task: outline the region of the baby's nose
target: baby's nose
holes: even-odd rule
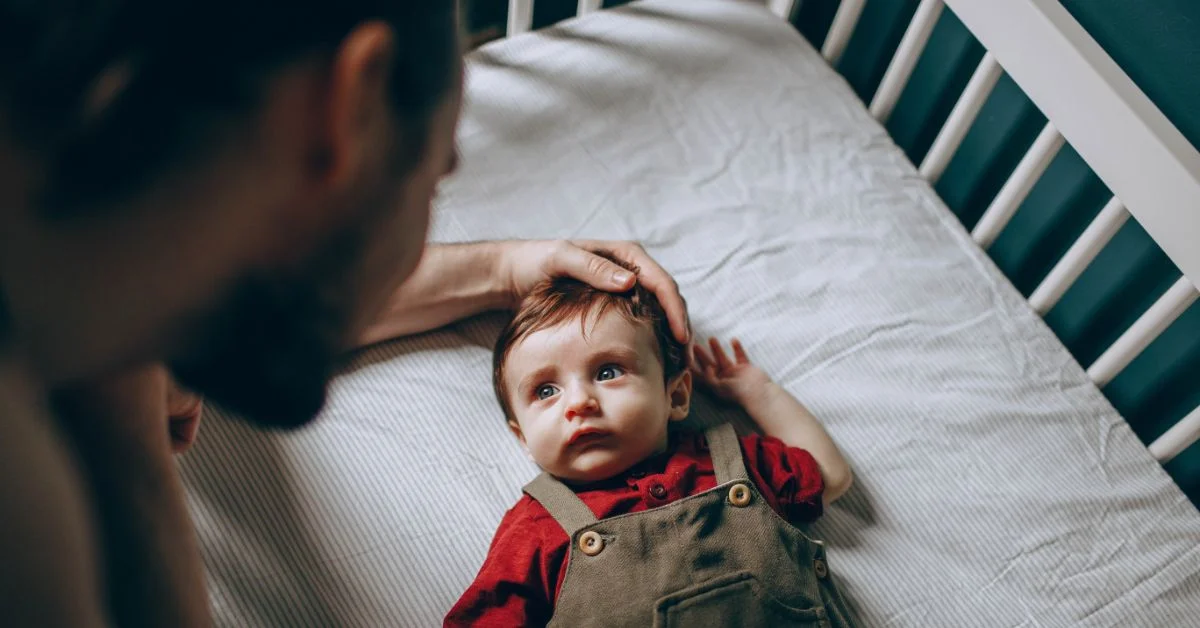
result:
[[[590,395],[582,395],[577,399],[573,400],[567,407],[565,416],[567,420],[571,420],[597,414],[599,410],[599,405],[595,398]]]

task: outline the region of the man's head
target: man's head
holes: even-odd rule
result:
[[[687,368],[687,346],[675,340],[664,312],[654,295],[639,285],[625,294],[602,292],[575,280],[559,279],[542,283],[525,298],[511,323],[502,331],[494,352],[494,387],[511,429],[538,465],[558,477],[575,482],[597,481],[617,474],[666,447],[668,422],[688,416],[692,380]],[[637,269],[604,254],[635,273]]]
[[[0,0],[0,298],[11,336],[48,380],[70,380],[141,360],[167,358],[183,382],[265,423],[294,426],[315,415],[337,360],[420,259],[434,188],[455,163],[454,136],[462,91],[455,0],[339,0],[335,2],[94,0],[90,2]]]

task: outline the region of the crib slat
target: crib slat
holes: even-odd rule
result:
[[[943,0],[922,0],[899,45],[870,104],[869,110],[872,116],[883,123],[888,119],[910,77],[915,66],[945,5]]]
[[[508,11],[507,36],[510,37],[529,31],[532,26],[533,10],[533,0],[509,0]]]
[[[1034,185],[1048,166],[1064,143],[1064,139],[1051,123],[1047,123],[984,213],[973,230],[971,235],[980,246],[986,249],[992,244],[1011,219]]]
[[[790,21],[795,5],[795,0],[768,0],[768,6],[771,11],[783,19]]]
[[[1150,453],[1163,464],[1170,461],[1200,439],[1200,406],[1190,413],[1158,438],[1149,447]]]
[[[581,16],[588,13],[599,10],[602,6],[603,0],[579,0],[577,7],[577,15]]]
[[[1087,370],[1088,375],[1097,386],[1103,387],[1115,377],[1194,302],[1200,294],[1185,275],[1173,285],[1106,350]]]
[[[932,184],[937,182],[960,145],[1002,73],[1002,69],[992,54],[986,52],[921,164],[919,170],[921,175]]]
[[[1029,299],[1030,306],[1041,316],[1049,312],[1085,269],[1124,224],[1131,215],[1117,198],[1113,197],[1090,224],[1033,292]]]
[[[831,66],[837,66],[855,29],[864,7],[866,0],[841,0],[832,23],[824,41],[821,51],[822,55]]]

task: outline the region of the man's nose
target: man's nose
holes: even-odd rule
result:
[[[572,391],[566,408],[565,417],[568,421],[595,415],[599,413],[599,404],[591,391],[582,387]]]

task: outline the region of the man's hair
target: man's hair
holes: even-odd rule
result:
[[[220,131],[246,115],[259,102],[268,79],[292,62],[332,57],[340,42],[360,23],[380,19],[397,32],[389,93],[408,140],[402,158],[413,160],[422,153],[428,120],[457,76],[459,54],[456,0],[342,0],[295,2],[271,0],[0,0],[0,123],[0,137],[10,136],[47,169],[40,190],[45,211],[60,215],[85,204],[104,203],[128,197],[175,167],[202,158]]]
[[[664,310],[656,296],[638,283],[629,291],[622,293],[606,292],[574,279],[558,278],[541,282],[524,298],[511,321],[500,334],[493,353],[493,380],[495,392],[507,420],[515,420],[510,399],[504,383],[506,361],[513,347],[535,332],[559,325],[572,320],[580,320],[581,332],[586,335],[589,322],[593,323],[607,312],[615,312],[631,323],[648,326],[655,336],[664,373],[664,381],[670,381],[687,367],[687,347],[675,338]],[[610,251],[592,251],[637,275],[639,268],[614,256]]]

